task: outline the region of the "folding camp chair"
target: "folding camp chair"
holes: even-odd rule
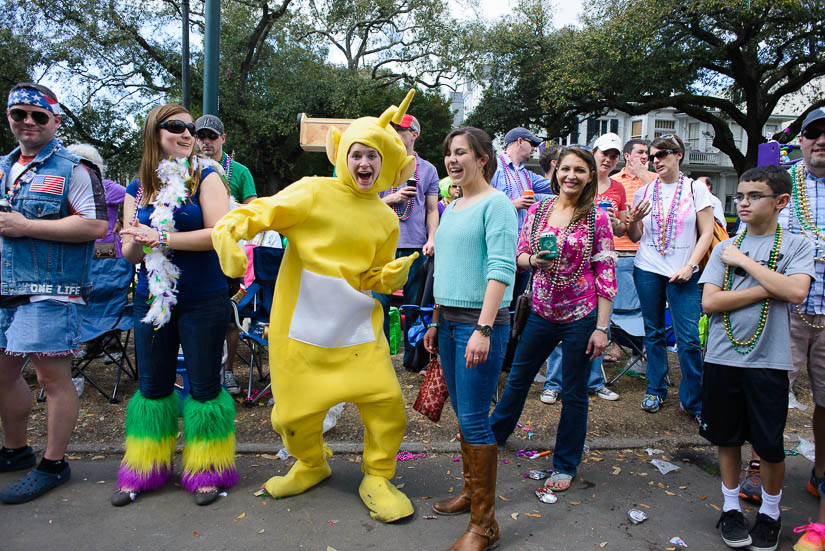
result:
[[[137,370],[127,353],[127,348],[133,326],[132,304],[128,302],[128,295],[134,276],[134,266],[122,258],[92,259],[90,268],[91,272],[92,290],[83,309],[80,333],[80,342],[87,343],[86,354],[81,358],[73,361],[72,377],[80,376],[102,395],[112,404],[120,402],[117,396],[122,374],[125,373],[133,379],[137,379]],[[95,380],[89,372],[90,363],[102,357],[116,366],[115,382],[111,395]],[[45,393],[41,390],[38,401],[45,400]]]
[[[230,301],[233,309],[233,319],[240,332],[240,340],[248,349],[249,380],[244,405],[250,407],[271,389],[271,381],[260,391],[253,390],[252,385],[253,372],[257,369],[261,382],[269,376],[263,373],[263,357],[268,349],[268,338],[264,336],[263,329],[269,321],[275,284],[285,249],[259,246],[253,250],[253,264],[254,282],[247,287],[245,296],[239,302]],[[250,318],[252,322],[248,331],[242,324],[243,318]],[[240,359],[245,359],[239,354]]]

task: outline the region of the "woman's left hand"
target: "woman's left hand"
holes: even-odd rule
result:
[[[465,350],[466,368],[475,368],[478,364],[486,361],[487,359],[490,345],[490,337],[484,337],[479,331],[473,331]]]
[[[121,230],[121,235],[127,235],[133,237],[136,242],[153,248],[158,246],[160,242],[160,235],[155,229],[135,221],[131,226]]]
[[[688,281],[692,278],[694,271],[693,266],[687,265],[677,271],[669,278],[669,282],[674,283],[683,283]]]
[[[594,330],[588,342],[586,353],[590,355],[589,358],[591,361],[602,354],[607,346],[608,342],[607,336],[605,332],[600,330]]]

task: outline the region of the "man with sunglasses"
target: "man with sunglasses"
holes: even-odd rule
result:
[[[821,497],[820,486],[825,479],[825,233],[822,229],[825,224],[825,109],[819,108],[807,114],[802,124],[800,142],[802,161],[793,165],[788,169],[793,181],[793,191],[791,203],[779,214],[779,224],[788,231],[805,236],[815,245],[815,265],[816,278],[810,287],[806,300],[791,311],[791,349],[793,368],[789,375],[791,393],[796,378],[803,365],[807,364],[814,404],[812,427],[815,441],[815,460],[807,488],[810,493]]]
[[[209,158],[221,165],[225,179],[230,189],[230,193],[235,202],[242,204],[250,203],[258,197],[253,179],[248,168],[235,160],[223,151],[223,145],[226,140],[225,128],[222,122],[217,116],[208,114],[197,119],[195,123],[195,135],[197,144],[202,156]],[[240,338],[240,332],[233,321],[227,330],[226,338],[227,346],[227,360],[224,372],[224,386],[230,395],[239,395],[242,390],[234,374],[233,365]],[[239,291],[241,280],[229,278],[229,293],[232,297]]]
[[[0,205],[0,354],[0,419],[3,425],[4,439],[0,454],[0,472],[24,470],[35,465],[35,456],[27,441],[27,423],[31,405],[31,392],[21,373],[25,360],[30,359],[48,399],[48,434],[42,461],[23,480],[0,491],[0,501],[11,504],[27,502],[68,481],[71,473],[64,453],[77,419],[78,397],[71,379],[71,360],[78,347],[81,314],[79,310],[91,289],[89,270],[95,239],[105,236],[108,221],[103,187],[98,180],[92,180],[77,156],[65,150],[55,135],[62,119],[56,96],[47,88],[36,84],[20,83],[11,88],[7,104],[7,120],[20,146],[0,160],[0,192],[5,200]]]
[[[434,238],[440,219],[438,210],[439,182],[436,168],[429,162],[421,158],[414,150],[414,145],[421,132],[421,126],[417,118],[410,114],[406,114],[399,123],[391,123],[405,147],[408,154],[416,157],[416,169],[411,179],[397,187],[378,193],[382,200],[394,211],[399,221],[399,238],[396,253],[397,258],[417,252],[421,255],[412,263],[407,281],[403,288],[404,304],[415,304],[425,279],[421,270],[426,258],[434,255]],[[410,345],[406,332],[415,320],[409,315],[405,317],[404,340],[404,367],[415,372],[419,367],[415,362],[414,348]],[[384,329],[385,335],[389,341],[389,311],[391,296],[374,292],[373,295],[382,305],[384,313]]]

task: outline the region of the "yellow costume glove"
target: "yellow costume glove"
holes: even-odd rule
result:
[[[383,268],[381,274],[381,283],[393,292],[403,287],[407,280],[409,271],[413,263],[419,256],[419,252],[414,252],[413,254],[405,257],[400,257],[386,264]]]
[[[225,216],[218,223],[214,228],[212,232],[211,237],[214,248],[218,255],[222,271],[228,276],[234,278],[238,278],[243,277],[246,271],[248,263],[248,259],[243,249],[239,244],[230,227],[233,221]]]

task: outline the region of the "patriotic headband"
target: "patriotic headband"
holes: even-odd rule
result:
[[[9,95],[7,106],[8,109],[14,105],[30,105],[40,107],[49,111],[56,115],[60,115],[60,111],[58,102],[50,98],[38,90],[33,88],[19,88],[12,91]]]

